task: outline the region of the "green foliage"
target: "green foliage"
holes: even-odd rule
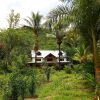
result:
[[[31,32],[28,31],[24,29],[7,29],[9,30],[2,31],[0,34],[0,43],[2,44],[2,48],[0,48],[1,51],[0,52],[1,58],[2,62],[1,60],[2,66],[1,64],[2,68],[4,66],[5,69],[3,69],[7,71],[7,67],[10,66],[15,66],[20,68],[21,66],[21,68],[27,65],[28,58],[30,55],[30,51],[32,47],[34,41],[33,40]]]
[[[43,34],[39,36],[39,44],[41,49],[48,50],[56,50],[57,48],[57,46],[56,39],[52,37],[46,37],[46,35],[43,35]]]
[[[11,87],[9,87],[10,85],[9,75],[0,75],[0,93],[1,97],[0,100],[2,97],[2,100],[10,100],[7,98],[10,98],[11,92]]]
[[[92,92],[90,87],[89,85],[85,85],[87,84],[87,79],[86,81],[83,77],[83,75],[79,74],[65,74],[65,72],[63,71],[59,71],[61,72],[55,72],[52,76],[51,78],[52,82],[43,84],[39,87],[38,91],[39,97],[38,99],[41,100],[49,99],[52,100],[74,100],[72,99],[77,100],[81,100],[79,99],[86,100],[91,100],[93,98],[94,94],[93,90]]]
[[[39,42],[38,44],[38,38],[40,31],[41,27],[40,29],[40,25],[42,17],[37,11],[36,15],[33,11],[31,14],[31,17],[27,17],[29,18],[24,20],[26,21],[28,25],[26,26],[26,25],[24,26],[30,29],[33,30],[34,36],[35,34],[35,40],[34,49],[36,52],[39,48],[39,44],[38,46]]]
[[[79,26],[82,32],[83,31],[89,31],[91,27],[95,27],[96,28],[95,26],[98,20],[100,13],[100,2],[99,4],[98,0],[75,0],[73,4],[74,4],[74,9],[76,9],[76,13],[75,11],[76,15],[77,19],[76,17]],[[89,35],[91,33],[86,34]],[[87,33],[83,33],[85,34]]]
[[[88,73],[85,75],[87,80],[88,80],[88,84],[93,88],[95,89],[97,83],[96,82],[95,76],[89,73]]]
[[[11,89],[12,95],[11,96],[12,100],[16,99],[17,100],[19,95],[21,95],[23,99],[23,97],[25,92],[26,84],[24,80],[23,81],[23,76],[19,73],[12,73],[10,77],[10,81],[11,85],[10,83],[12,89],[12,91]]]
[[[33,70],[27,70],[28,75],[27,73],[27,75],[30,77],[28,85],[29,91],[29,93],[32,95],[30,96],[34,96],[36,91],[35,88],[36,90],[36,72]]]
[[[97,84],[95,77],[95,72],[94,63],[90,61],[89,61],[83,65],[83,72],[84,70],[83,74],[88,81],[88,83],[91,87],[96,88],[96,84]]]
[[[82,44],[80,45],[82,46],[80,46],[74,49],[76,49],[76,52],[73,58],[75,60],[80,62],[80,63],[84,62],[82,61],[82,57],[86,56],[86,52],[87,54],[86,50],[87,50],[84,43]],[[86,60],[87,60],[87,59],[86,58]]]
[[[83,65],[81,64],[76,64],[78,65],[74,65],[74,72],[78,74],[79,73],[83,73],[84,72],[83,67]]]
[[[0,58],[1,60],[4,59],[5,55],[4,48],[3,49],[3,44],[1,44],[0,51]]]
[[[41,33],[40,25],[41,16],[37,12],[36,16],[33,12],[32,15],[28,20],[26,18],[26,22],[29,24],[28,28],[10,29],[5,30],[0,32],[0,74],[5,74],[0,76],[0,92],[3,97],[4,100],[16,100],[20,97],[23,100],[25,95],[28,96],[34,96],[36,91],[36,82],[39,83],[37,86],[41,84],[46,82],[45,80],[50,81],[48,80],[52,80],[54,81],[49,83],[51,84],[45,84],[47,85],[46,87],[44,83],[42,87],[40,86],[39,92],[41,92],[40,97],[52,96],[57,96],[53,98],[55,99],[53,100],[58,100],[63,98],[65,100],[71,100],[75,98],[77,100],[81,98],[87,100],[89,99],[87,98],[93,99],[92,98],[91,94],[85,91],[83,92],[84,88],[88,88],[87,87],[83,84],[88,83],[84,81],[89,81],[88,87],[90,88],[89,85],[90,85],[95,88],[96,84],[95,79],[93,75],[94,75],[94,65],[93,63],[88,61],[89,62],[83,63],[85,64],[74,65],[73,70],[70,66],[66,66],[64,69],[65,72],[61,71],[62,72],[55,72],[55,70],[52,76],[51,72],[52,74],[52,70],[51,68],[47,66],[42,69],[39,70],[38,75],[31,69],[26,68],[27,66],[28,59],[31,55],[30,56],[30,52],[33,47],[33,45],[34,41],[37,48],[38,46],[38,41],[41,49],[55,50],[58,48],[57,43],[57,42],[62,43],[61,48],[63,48],[72,59],[75,53],[75,58],[77,58],[81,63],[81,58],[86,54],[86,50],[85,45],[81,44],[81,43],[83,39],[81,38],[79,34],[77,34],[72,30],[73,32],[66,35],[64,39],[64,42],[62,42],[63,39],[60,41],[56,41],[55,37],[46,37],[46,33],[42,33],[45,32],[51,33],[53,31],[43,30]],[[91,29],[92,27],[94,31],[96,30],[95,26],[98,22],[99,8],[98,4],[93,0],[81,0],[74,0],[74,5],[71,13],[75,13],[77,16],[76,20],[72,20],[75,22],[76,21],[78,27],[81,31],[84,38],[85,39],[87,40],[87,44],[92,44],[91,39]],[[64,19],[65,20],[61,19],[65,22],[59,22],[57,26],[56,24],[56,29],[61,29],[65,23],[67,21],[66,25],[68,25],[70,20]],[[19,21],[19,15],[15,15],[16,19],[15,26],[13,26],[13,20],[10,24],[9,22],[10,28],[16,26],[18,21]],[[86,74],[84,78],[88,79],[87,80],[83,80],[83,75],[82,77],[80,73],[82,73],[84,76],[83,72]],[[67,10],[69,9],[64,9],[60,7],[59,8],[59,9],[62,15],[63,11],[61,10]],[[33,29],[36,36],[33,35]],[[7,74],[6,72],[11,72]],[[59,14],[59,11],[56,13]],[[14,12],[12,12],[13,16]],[[37,78],[38,82],[36,80]],[[57,16],[60,17],[62,16]],[[74,19],[76,18],[71,18]],[[78,91],[77,93],[75,92]]]
[[[76,52],[75,47],[73,47],[65,46],[64,48],[69,58],[69,59],[73,59],[72,58],[75,54]]]
[[[95,94],[98,96],[99,96],[100,99],[100,84],[96,84]]]
[[[35,34],[38,35],[38,33],[36,32],[38,32],[40,28],[40,24],[42,16],[37,12],[36,15],[33,11],[31,14],[31,17],[27,17],[29,18],[24,20],[27,22],[28,26],[25,26],[30,28],[33,29],[34,29]]]
[[[2,92],[3,100],[18,100],[19,97],[21,97],[21,100],[25,100],[24,99],[25,94],[29,94],[28,93],[32,96],[36,95],[35,94],[36,84],[35,86],[36,82],[35,75],[36,74],[34,70],[26,68],[26,70],[24,67],[24,69],[8,74],[4,76],[3,74],[0,78],[0,90],[3,90],[1,91],[0,92]]]
[[[89,73],[90,74],[95,75],[95,72],[94,63],[90,61],[89,61],[83,65],[83,69],[85,73]]]
[[[64,70],[66,74],[71,74],[73,70],[71,67],[72,66],[66,66],[65,65]]]
[[[44,70],[46,77],[47,81],[50,81],[51,69],[51,67],[47,66],[46,67],[45,65]]]

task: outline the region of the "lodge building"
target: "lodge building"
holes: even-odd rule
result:
[[[35,52],[33,49],[31,52],[31,57],[32,59],[30,63],[29,61],[30,65],[32,65],[36,64],[36,66],[42,66],[43,64],[47,64],[49,66],[57,66],[59,62],[59,54],[60,56],[60,65],[63,66],[68,64],[70,62],[67,60],[67,56],[65,52],[64,51],[60,51],[60,54],[58,50],[38,50],[35,54]]]

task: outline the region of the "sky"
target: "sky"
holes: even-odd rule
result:
[[[0,28],[7,28],[8,26],[7,19],[9,14],[12,9],[16,12],[14,13],[20,13],[20,18],[21,16],[20,21],[20,25],[24,24],[25,23],[24,18],[28,18],[26,17],[31,16],[31,13],[32,11],[36,13],[37,12],[38,12],[44,16],[44,21],[45,19],[45,18],[49,11],[54,8],[58,5],[62,3],[58,0],[0,0]]]

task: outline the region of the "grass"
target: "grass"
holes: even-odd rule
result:
[[[30,99],[24,99],[27,100],[93,100],[93,98],[95,94],[94,92],[90,87],[86,79],[85,80],[82,74],[66,74],[65,71],[55,71],[51,74],[51,78],[49,82],[45,82],[47,81],[43,78],[43,80],[41,84],[39,84],[39,87],[38,85],[36,93],[38,96],[38,98]],[[40,73],[38,77],[41,79],[40,77],[42,76]],[[0,90],[0,95],[1,95],[2,92]],[[2,97],[0,96],[0,100],[3,100],[1,99]]]
[[[61,72],[54,72],[56,73],[51,76],[51,80],[50,82],[46,82],[38,87],[37,93],[38,95],[38,100],[93,100],[94,95],[95,95],[94,93],[87,84],[87,82],[83,77],[81,74],[65,74],[65,72],[63,71],[59,71]]]

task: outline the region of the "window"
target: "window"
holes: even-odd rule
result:
[[[47,61],[53,61],[53,58],[47,58]]]
[[[41,59],[36,59],[36,61],[41,61]]]
[[[38,52],[35,54],[40,56],[41,54],[42,53]]]

